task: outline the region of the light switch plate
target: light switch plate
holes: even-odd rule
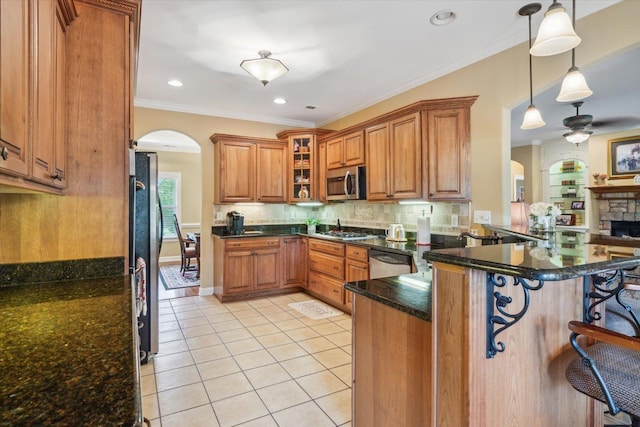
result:
[[[459,221],[458,215],[451,215],[451,227],[458,227],[459,225]]]
[[[491,211],[483,211],[477,210],[475,211],[474,212],[474,222],[478,224],[491,224]]]
[[[295,211],[291,211],[290,214],[290,219],[296,219],[296,213]]]

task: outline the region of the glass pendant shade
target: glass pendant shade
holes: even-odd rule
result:
[[[271,81],[285,74],[290,70],[280,61],[275,59],[270,58],[272,52],[266,51],[258,51],[261,58],[248,60],[243,60],[240,65],[247,72],[259,80],[265,85]]]
[[[563,135],[566,139],[568,141],[577,145],[587,140],[593,132],[591,131],[587,131],[580,129],[576,129]]]
[[[554,2],[549,8],[540,26],[537,37],[529,52],[534,56],[550,56],[565,52],[574,48],[581,42],[581,38],[575,33],[569,16],[562,5]]]
[[[593,94],[591,90],[588,86],[585,78],[578,68],[574,66],[568,72],[563,80],[560,92],[556,100],[559,102],[572,102],[586,98]]]
[[[545,124],[538,109],[534,105],[530,105],[527,109],[525,113],[523,121],[520,129],[527,130],[539,128],[544,126]]]

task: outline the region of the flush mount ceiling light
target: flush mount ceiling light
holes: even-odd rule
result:
[[[272,52],[265,50],[258,51],[260,58],[247,60],[243,60],[240,65],[247,72],[261,81],[264,86],[271,81],[285,74],[290,70],[279,60],[270,58]]]
[[[282,105],[287,103],[287,100],[283,98],[276,98],[272,101],[276,104]]]
[[[565,52],[575,47],[581,42],[581,38],[576,34],[572,25],[571,20],[563,6],[555,0],[548,9],[538,31],[538,35],[533,46],[530,49],[530,53],[535,56],[550,56]]]
[[[456,17],[455,13],[449,10],[441,10],[433,15],[430,19],[431,24],[437,26],[441,26],[449,24],[455,21]]]
[[[526,130],[539,128],[545,125],[540,113],[533,103],[532,86],[532,56],[529,52],[529,68],[530,104],[525,113],[521,127],[521,129]],[[523,6],[519,11],[519,16],[528,16],[529,28],[529,48],[531,48],[531,16],[536,13],[541,9],[541,5],[538,3],[534,3]]]
[[[574,102],[588,97],[594,93],[591,90],[588,86],[585,77],[575,65],[575,47],[572,50],[572,65],[563,80],[560,92],[556,100],[559,102]],[[573,8],[572,13],[572,18],[573,26],[575,29],[575,0],[572,3]]]
[[[172,79],[167,82],[170,86],[177,87],[182,87],[183,85],[183,84],[180,80],[174,79]]]

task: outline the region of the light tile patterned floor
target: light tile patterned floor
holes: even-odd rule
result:
[[[305,293],[223,304],[213,297],[194,296],[160,301],[160,353],[148,364],[142,366],[143,411],[154,427],[190,426],[225,427],[231,426],[256,427],[268,426],[295,427],[351,426],[351,317],[345,314],[320,320],[311,320],[287,305],[292,302],[314,299]]]

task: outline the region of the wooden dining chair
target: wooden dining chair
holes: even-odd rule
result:
[[[196,246],[195,247],[196,242],[189,239],[183,238],[179,224],[176,214],[173,214],[173,217],[176,234],[178,238],[180,246],[181,252],[181,268],[180,272],[184,275],[186,271],[198,271],[199,255]],[[196,264],[192,266],[191,260],[196,259]],[[190,246],[193,244],[194,246]]]
[[[632,422],[632,427],[640,427],[640,338],[626,335],[599,326],[577,321],[571,321],[568,326],[571,331],[570,340],[571,344],[578,354],[569,364],[565,372],[567,380],[577,391],[607,404],[610,414],[615,415],[621,412],[628,414]],[[579,335],[597,341],[592,346],[581,345],[578,341]]]

